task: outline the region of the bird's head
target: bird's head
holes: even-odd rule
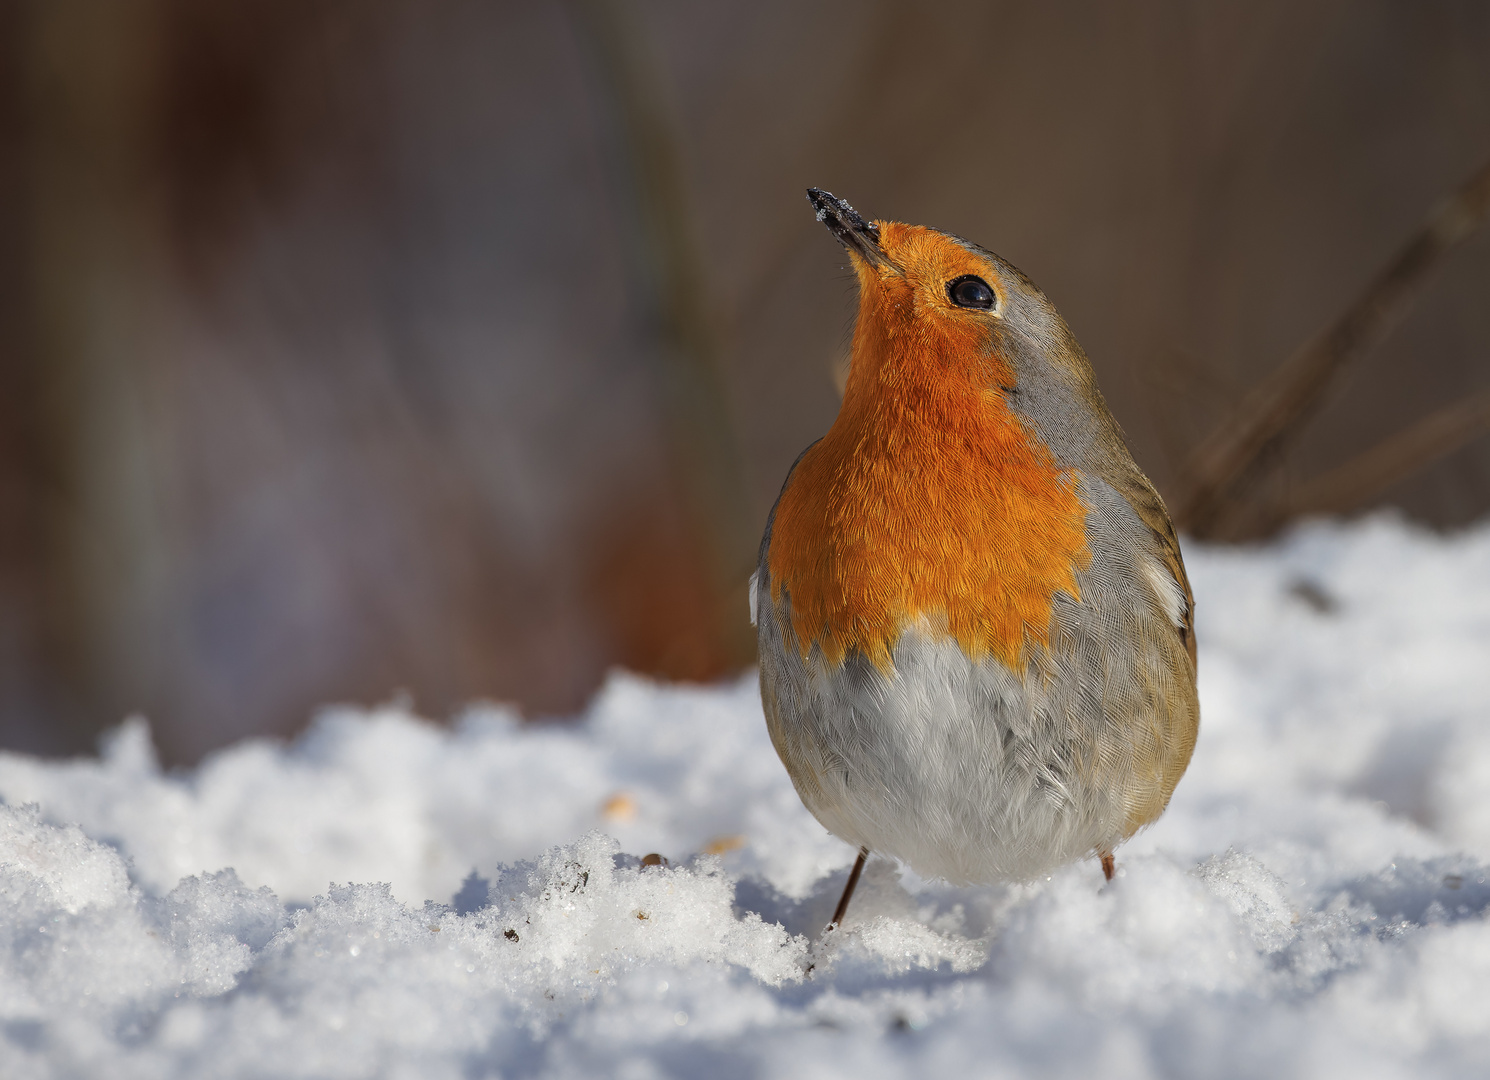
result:
[[[850,415],[888,394],[908,393],[924,401],[981,398],[986,406],[1009,416],[1018,411],[1069,464],[1081,463],[1094,441],[1110,442],[1116,437],[1088,360],[1053,304],[1017,267],[978,245],[936,229],[890,221],[867,221],[847,201],[815,187],[807,191],[818,217],[849,253],[861,291],[844,405]],[[1037,400],[1046,407],[1029,409]]]
[[[963,240],[931,228],[888,221],[867,221],[846,201],[816,188],[807,192],[821,220],[850,254],[860,287],[860,308],[854,343],[854,378],[877,374],[888,361],[900,368],[919,357],[930,364],[920,375],[944,378],[973,377],[986,386],[996,382],[997,355],[1009,316],[1019,311],[1030,287],[1019,272],[993,254]]]

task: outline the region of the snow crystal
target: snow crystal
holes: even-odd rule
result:
[[[871,859],[845,927],[820,938],[854,855],[804,812],[769,744],[753,680],[716,688],[662,686],[618,673],[576,724],[525,726],[500,706],[475,706],[447,730],[398,706],[328,709],[296,743],[240,743],[182,774],[161,771],[144,720],[131,720],[105,739],[100,758],[59,763],[0,753],[0,1075],[148,1077],[816,1076],[1039,1075],[1287,1077],[1475,1075],[1490,1055],[1490,604],[1490,525],[1444,538],[1382,516],[1354,525],[1311,525],[1266,548],[1186,548],[1198,601],[1203,727],[1193,764],[1164,819],[1120,850],[1115,881],[1087,861],[1029,885],[957,889]]]

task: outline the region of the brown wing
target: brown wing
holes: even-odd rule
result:
[[[1194,669],[1197,665],[1197,654],[1193,623],[1194,617],[1194,599],[1182,559],[1176,533],[1163,501],[1147,477],[1135,467],[1123,470],[1116,477],[1105,477],[1132,507],[1139,517],[1152,531],[1158,543],[1158,553],[1183,590],[1185,601],[1182,626],[1177,628]]]

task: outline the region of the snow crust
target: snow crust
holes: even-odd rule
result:
[[[56,763],[0,753],[0,1077],[183,1077],[789,1076],[1416,1077],[1484,1075],[1490,1043],[1490,525],[1443,538],[1381,516],[1352,526],[1312,525],[1267,548],[1186,547],[1197,600],[1203,718],[1195,759],[1164,819],[1122,849],[1112,884],[1088,861],[1030,885],[955,889],[871,860],[845,928],[817,943],[854,855],[804,812],[768,742],[753,679],[718,688],[664,686],[617,673],[576,723],[524,727],[502,707],[474,706],[449,730],[416,718],[403,706],[328,709],[296,743],[249,742],[224,750],[188,773],[161,772],[144,721],[131,720],[106,738],[100,758]]]

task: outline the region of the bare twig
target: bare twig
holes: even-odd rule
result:
[[[1489,162],[1432,214],[1427,223],[1333,325],[1294,354],[1245,399],[1232,418],[1203,443],[1192,460],[1187,496],[1180,503],[1177,519],[1181,527],[1200,536],[1215,536],[1224,524],[1223,515],[1254,485],[1277,465],[1284,447],[1320,407],[1340,373],[1381,341],[1408,309],[1443,256],[1480,228],[1490,216],[1490,166]]]
[[[1341,465],[1295,488],[1287,498],[1276,504],[1271,519],[1277,523],[1305,514],[1345,513],[1351,511],[1430,464],[1458,450],[1490,430],[1490,390],[1486,390],[1434,412]]]

